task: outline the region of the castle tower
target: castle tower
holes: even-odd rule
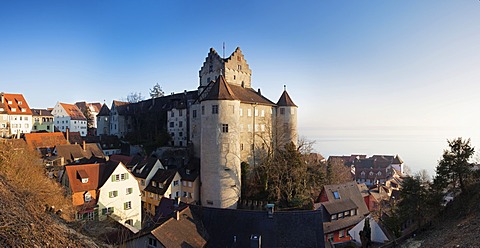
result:
[[[240,117],[239,113],[240,109],[240,101],[226,82],[222,74],[218,78],[212,86],[207,96],[203,98],[200,104],[201,109],[200,113],[201,117],[201,178],[201,203],[205,206],[221,208],[236,208],[237,203],[240,196],[241,183],[240,152],[240,142],[239,127]]]
[[[293,142],[296,146],[298,143],[297,120],[297,111],[298,107],[294,103],[285,89],[277,103],[276,120],[277,126],[276,130],[277,144],[279,147],[283,147],[286,143]]]
[[[199,78],[200,82],[199,89],[200,91],[208,85],[211,81],[216,81],[220,75],[224,76],[226,81],[233,85],[241,86],[247,88],[251,88],[251,71],[246,61],[242,52],[238,46],[235,51],[227,58],[223,58],[212,48],[210,48],[210,51],[202,67],[199,72]]]

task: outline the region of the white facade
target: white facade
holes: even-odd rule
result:
[[[64,106],[74,106],[79,111],[77,107],[74,105],[67,104],[63,104],[58,101],[51,113],[54,117],[54,124],[61,132],[66,132],[68,127],[70,132],[79,132],[81,136],[87,136],[87,122],[86,118],[82,114],[80,118],[77,118],[77,116],[73,116]]]
[[[201,166],[202,185],[201,190],[201,200],[203,206],[207,206],[221,208],[235,208],[240,197],[241,183],[240,176],[241,172],[240,165],[240,142],[239,121],[240,101],[236,100],[224,100],[220,101],[203,101],[201,104],[205,110],[201,116],[202,121],[201,136],[201,147],[202,151]]]
[[[99,214],[99,220],[103,220],[109,215],[114,219],[123,224],[128,224],[139,230],[141,229],[141,220],[142,222],[141,213],[142,213],[141,206],[141,195],[140,188],[136,179],[121,162],[118,165],[110,177],[100,189],[98,204]]]
[[[24,133],[30,133],[32,128],[32,115],[9,115],[8,117],[10,124],[10,128],[12,136],[13,135],[18,135]]]
[[[357,242],[357,243],[361,243],[360,234],[359,234],[363,229],[365,224],[365,220],[369,218],[369,223],[371,230],[371,241],[378,243],[384,243],[389,241],[388,237],[385,234],[381,228],[371,216],[372,215],[369,215],[366,217],[351,229],[347,233],[353,238],[351,239]]]
[[[172,138],[171,143],[172,147],[173,146],[187,147],[187,109],[176,109],[174,108],[167,112],[167,116],[168,122],[167,126],[168,132]]]

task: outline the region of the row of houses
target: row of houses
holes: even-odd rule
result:
[[[53,108],[41,109],[30,108],[25,98],[22,94],[14,94],[1,92],[0,95],[0,136],[4,138],[14,137],[19,138],[24,134],[34,132],[51,132],[60,131],[65,132],[68,130],[72,132],[78,132],[82,137],[87,135],[88,120],[84,113],[90,113],[92,122],[91,123],[92,130],[96,130],[96,116],[100,110],[101,106],[99,103],[93,103],[79,102],[72,104],[62,103],[58,102]]]

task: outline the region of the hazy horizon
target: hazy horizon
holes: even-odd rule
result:
[[[472,143],[477,145],[480,138],[478,131],[480,99],[478,95],[480,78],[480,2],[476,0],[462,1],[415,0],[395,1],[374,0],[370,1],[245,1],[241,2],[221,1],[198,2],[194,1],[55,1],[46,2],[32,1],[0,1],[0,91],[23,94],[31,108],[51,108],[58,102],[73,103],[77,101],[104,102],[110,106],[112,101],[124,98],[131,92],[139,92],[147,98],[149,89],[159,82],[166,94],[196,89],[198,85],[198,72],[212,46],[222,55],[222,43],[226,44],[225,55],[229,56],[237,46],[241,48],[252,71],[252,86],[274,102],[278,100],[285,86],[298,107],[299,134],[318,140],[317,149],[321,154],[378,153],[399,154],[412,169],[425,168],[432,172],[431,165],[447,146],[446,140],[460,136],[472,139]]]

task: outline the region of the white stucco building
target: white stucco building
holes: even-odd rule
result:
[[[57,102],[51,113],[54,117],[55,126],[61,131],[66,133],[67,129],[71,132],[79,132],[81,136],[87,136],[87,120],[83,114],[77,106],[73,104],[69,104]]]
[[[0,130],[2,130],[2,136],[16,136],[18,139],[22,133],[30,133],[32,129],[32,112],[25,99],[22,94],[18,94],[0,93],[0,113],[2,114],[0,122]]]
[[[106,176],[104,184],[99,189],[98,207],[99,215],[99,220],[103,220],[109,216],[123,224],[127,224],[139,230],[141,229],[142,214],[141,205],[141,194],[139,184],[131,172],[127,170],[124,164],[120,162],[116,165],[110,164],[106,164],[106,171],[110,170],[112,173],[106,172],[105,176]]]

